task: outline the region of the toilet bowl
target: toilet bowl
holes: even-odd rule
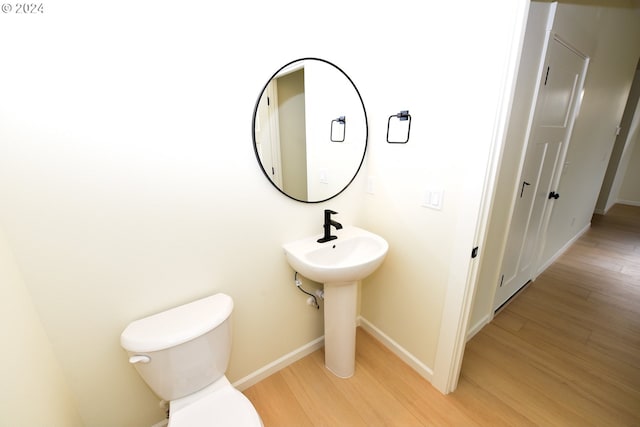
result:
[[[130,323],[121,334],[121,346],[128,351],[130,361],[144,380],[157,395],[169,403],[169,427],[239,426],[254,427],[262,426],[262,421],[250,401],[239,391],[233,387],[224,374],[228,365],[231,347],[231,332],[230,317],[233,307],[233,301],[227,294],[216,294]]]
[[[239,391],[232,386],[225,376],[196,394],[170,402],[170,415],[168,427],[218,426],[236,426],[241,427],[262,426],[261,420],[250,401]]]

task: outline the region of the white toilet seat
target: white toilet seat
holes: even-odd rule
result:
[[[214,391],[203,395],[198,399],[180,407],[176,410],[171,411],[168,427],[211,427],[215,426],[226,427],[261,427],[263,424],[257,412],[247,397],[227,382],[225,386]]]

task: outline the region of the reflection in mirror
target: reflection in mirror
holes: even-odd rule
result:
[[[360,94],[350,78],[339,68],[330,62],[315,58],[305,58],[289,63],[278,70],[266,84],[256,104],[253,120],[253,134],[255,154],[265,175],[278,190],[295,200],[313,203],[325,201],[342,192],[355,177],[363,161],[367,143],[368,129],[366,113]]]

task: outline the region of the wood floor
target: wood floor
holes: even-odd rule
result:
[[[459,386],[454,393],[444,396],[367,333],[359,330],[357,337],[356,374],[348,380],[338,379],[324,369],[321,349],[244,391],[262,417],[265,426],[611,426],[640,426],[640,208],[617,205],[605,216],[594,216],[590,230],[505,308],[467,344]]]

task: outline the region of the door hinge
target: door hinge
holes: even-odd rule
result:
[[[471,254],[471,258],[476,258],[478,254],[479,247],[475,247],[475,249],[474,247]]]
[[[270,106],[270,97],[267,96],[267,105]]]
[[[504,274],[502,275],[501,276],[499,287],[502,287],[503,286],[504,278]]]
[[[547,69],[544,83],[545,87],[547,84],[550,68],[550,66],[547,67]]]

